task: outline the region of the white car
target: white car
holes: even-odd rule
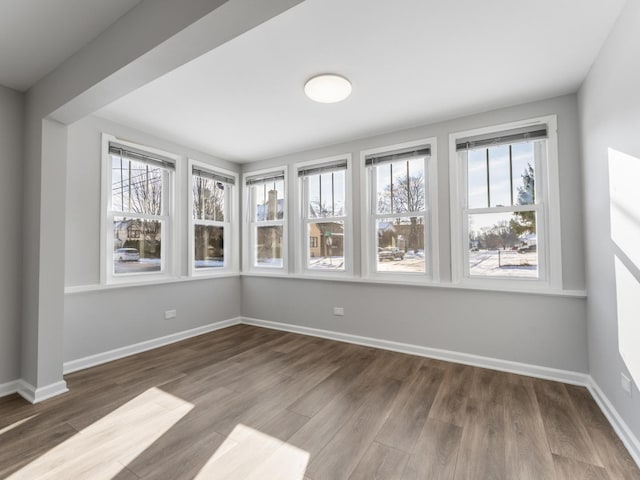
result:
[[[119,262],[126,262],[139,261],[140,258],[138,250],[134,248],[120,248],[115,251],[115,260]]]

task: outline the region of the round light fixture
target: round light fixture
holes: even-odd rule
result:
[[[349,80],[342,76],[335,74],[321,74],[311,78],[305,83],[304,90],[306,95],[311,99],[320,103],[334,103],[339,102],[345,99],[351,94],[352,86]]]

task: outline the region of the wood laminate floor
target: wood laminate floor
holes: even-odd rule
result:
[[[583,479],[640,480],[640,472],[585,388],[256,327],[236,326],[66,376],[71,392],[34,406],[14,395],[0,399],[0,478],[85,480],[190,479],[336,480],[341,479],[433,479],[442,480],[537,479],[578,480]]]

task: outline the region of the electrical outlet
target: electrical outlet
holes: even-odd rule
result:
[[[624,392],[629,396],[631,396],[631,379],[628,377],[623,373],[621,373],[621,386]]]
[[[173,319],[177,317],[177,311],[175,310],[168,310],[164,312],[165,318],[166,319]]]
[[[333,315],[336,316],[344,316],[344,308],[342,307],[333,307]]]

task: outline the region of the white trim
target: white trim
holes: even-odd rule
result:
[[[549,282],[550,288],[562,288],[562,264],[561,253],[562,249],[561,230],[561,214],[559,184],[559,160],[557,130],[557,115],[552,115],[547,118],[548,137],[546,163],[545,167],[547,178],[545,187],[547,188],[547,200],[548,204],[545,213],[547,239],[549,245],[547,259]]]
[[[101,160],[101,197],[100,268],[100,284],[120,284],[160,281],[174,277],[178,273],[179,261],[177,252],[181,251],[180,238],[178,231],[178,226],[181,219],[180,212],[183,200],[178,198],[181,188],[182,174],[181,161],[184,157],[176,154],[145,145],[118,138],[110,134],[103,132],[101,138],[102,143]],[[167,182],[162,191],[162,215],[154,215],[132,214],[133,217],[151,220],[158,220],[162,222],[161,239],[161,268],[159,272],[147,272],[115,275],[113,271],[113,226],[111,222],[115,216],[127,216],[129,212],[113,212],[112,207],[112,178],[111,157],[108,150],[109,141],[115,141],[119,143],[167,157],[175,161],[175,169],[166,170]]]
[[[241,317],[241,323],[255,326],[296,333],[382,349],[473,366],[501,371],[561,382],[569,384],[584,386],[588,384],[589,374],[523,363],[440,349],[350,334],[258,319],[246,317]]]
[[[64,374],[70,373],[196,336],[238,324],[243,324],[318,337],[452,362],[561,382],[586,387],[637,465],[640,466],[640,442],[592,377],[588,374],[528,364],[464,353],[331,331],[246,317],[236,317],[231,319],[158,338],[64,363]],[[37,389],[23,380],[16,380],[11,382],[0,384],[0,398],[17,392],[30,403],[37,403],[68,391],[65,380]]]
[[[592,396],[612,427],[627,449],[635,463],[640,467],[640,440],[634,434],[601,389],[594,379],[590,375],[587,387]]]
[[[442,283],[431,281],[427,281],[408,276],[402,278],[398,275],[382,278],[360,277],[356,276],[352,277],[334,276],[332,277],[327,275],[319,276],[292,274],[283,274],[279,275],[269,274],[264,274],[261,272],[244,272],[239,275],[245,277],[265,277],[270,278],[277,277],[287,279],[296,279],[345,282],[365,284],[399,285],[426,288],[480,291],[500,293],[509,293],[585,299],[588,296],[586,290],[559,290],[524,288],[519,288],[513,287],[507,288],[501,284],[493,288],[490,284],[475,285]]]
[[[438,161],[437,136],[360,151],[360,181],[361,201],[360,205],[361,219],[361,276],[374,281],[394,283],[426,284],[439,281],[440,277],[440,253],[438,233],[439,229],[437,165]],[[425,158],[425,167],[426,185],[425,212],[420,214],[425,220],[425,273],[398,272],[380,272],[376,271],[377,248],[375,224],[375,218],[383,217],[387,218],[394,217],[394,214],[378,215],[374,212],[374,187],[371,175],[373,170],[365,165],[366,157],[375,154],[421,146],[430,145],[431,154]],[[398,216],[409,216],[407,212]]]
[[[636,463],[640,467],[640,442],[592,377],[588,374],[522,363],[470,354],[343,333],[246,317],[236,317],[231,319],[177,333],[64,363],[64,374],[70,373],[196,336],[238,324],[243,324],[318,337],[436,359],[550,380],[587,387],[595,401]],[[62,381],[37,389],[23,380],[17,380],[0,385],[0,397],[17,392],[29,402],[36,403],[68,391],[66,382]]]
[[[555,114],[469,130],[449,134],[449,161],[451,249],[452,283],[464,285],[477,285],[481,287],[485,284],[503,285],[503,288],[561,290],[562,284],[561,237],[559,195],[559,185],[557,131],[557,117]],[[460,160],[456,147],[457,139],[539,124],[547,126],[548,135],[543,159],[536,156],[536,177],[542,181],[536,181],[536,197],[542,200],[537,205],[538,220],[537,227],[538,245],[544,248],[538,248],[538,279],[490,276],[471,276],[468,267],[467,231],[466,221],[462,219],[468,214],[466,192],[466,167]],[[497,211],[510,211],[514,208],[506,208],[473,209],[473,213],[481,213],[486,210]]]
[[[63,367],[64,374],[70,373],[139,353],[143,352],[217,330],[241,323],[240,317],[236,317],[207,325],[149,340],[126,346],[81,358],[64,362]]]
[[[237,277],[241,276],[239,272],[223,272],[214,275],[187,277],[167,277],[163,279],[155,279],[151,281],[144,281],[127,283],[105,284],[93,284],[74,286],[66,286],[63,294],[68,295],[108,290],[118,289],[143,287],[160,285],[181,283],[195,281],[207,280]]]
[[[294,191],[292,196],[295,207],[292,211],[295,216],[293,224],[294,234],[294,267],[292,271],[299,275],[336,278],[353,276],[354,270],[353,211],[353,194],[352,173],[353,165],[351,152],[332,156],[309,161],[300,162],[293,165]],[[338,160],[346,160],[344,195],[344,214],[339,217],[329,217],[307,218],[307,192],[303,184],[303,179],[297,175],[301,168],[311,166],[319,166],[337,161]],[[312,223],[333,222],[344,222],[344,237],[343,244],[344,270],[318,270],[308,268],[307,259],[309,237],[306,226]]]
[[[0,398],[6,396],[13,394],[18,392],[18,391],[20,380],[16,380],[9,382],[1,384],[0,385]]]
[[[216,277],[226,273],[239,273],[238,251],[240,247],[239,235],[238,206],[239,200],[238,193],[240,189],[238,173],[204,162],[188,158],[187,167],[187,203],[188,231],[187,235],[188,261],[188,271],[190,277]],[[231,186],[231,192],[225,192],[225,221],[219,222],[200,221],[199,224],[218,224],[225,229],[224,238],[224,267],[197,269],[193,265],[195,261],[194,242],[194,228],[196,221],[193,217],[193,166],[204,170],[225,175],[234,179],[235,185]]]
[[[264,169],[247,171],[242,173],[242,185],[243,197],[242,214],[243,218],[242,222],[243,226],[242,237],[242,272],[260,272],[270,274],[275,276],[282,275],[286,275],[289,271],[289,250],[288,234],[290,196],[288,176],[288,164]],[[270,221],[266,221],[258,223],[253,221],[253,201],[251,197],[251,186],[246,185],[247,178],[253,176],[277,172],[283,172],[284,177],[283,186],[284,197],[283,206],[283,216],[282,220]],[[255,263],[255,227],[260,225],[265,226],[273,225],[282,226],[283,230],[282,245],[281,251],[283,263],[282,267],[256,266]]]
[[[22,379],[18,381],[18,386],[17,393],[32,404],[38,403],[53,397],[68,392],[67,383],[63,380],[50,384],[46,386],[37,388]]]

